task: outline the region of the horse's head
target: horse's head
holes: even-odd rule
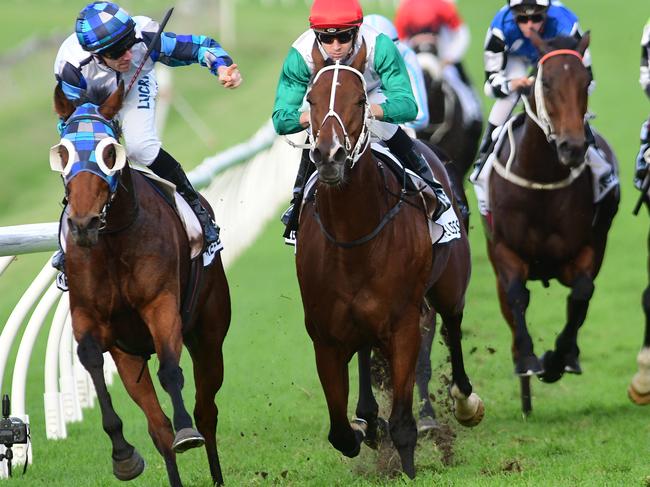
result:
[[[62,120],[60,143],[50,149],[50,165],[53,170],[62,173],[68,204],[68,213],[67,222],[73,239],[77,245],[88,247],[97,243],[99,229],[105,224],[106,213],[116,191],[120,171],[125,165],[126,161],[124,148],[117,142],[119,136],[117,126],[112,123],[112,119],[120,109],[124,94],[124,86],[121,82],[118,89],[113,93],[99,106],[91,103],[84,103],[76,107],[68,99],[58,85],[55,89],[54,97],[55,109]]]
[[[316,166],[320,181],[333,186],[344,180],[346,167],[352,166],[364,151],[369,141],[369,134],[366,121],[370,114],[363,71],[365,64],[366,48],[364,43],[350,66],[336,64],[325,66],[325,61],[315,43],[312,53],[316,73],[307,96],[307,101],[310,106],[310,121],[313,139],[313,147],[310,154],[312,160]]]
[[[584,123],[588,102],[588,89],[591,79],[589,72],[583,63],[583,56],[589,44],[590,37],[588,31],[579,42],[574,37],[558,37],[546,42],[540,36],[533,32],[530,39],[541,54],[534,89],[534,98],[538,122],[548,139],[555,142],[559,159],[565,166],[576,167],[583,162],[587,146]]]

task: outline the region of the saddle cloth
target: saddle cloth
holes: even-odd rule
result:
[[[401,163],[388,149],[385,145],[373,142],[371,148],[375,155],[382,160],[399,168],[399,171],[405,170],[413,187],[417,189],[425,205],[427,214],[431,216],[433,212],[433,208],[432,204],[436,201],[434,193],[428,185],[415,173],[408,169],[404,169]],[[460,223],[452,206],[439,217],[435,222],[430,219],[427,219],[432,244],[440,244],[449,242],[461,237]],[[318,175],[315,171],[307,181],[301,206],[301,211],[307,201],[312,198],[315,191],[315,185],[318,179]]]
[[[188,204],[180,194],[176,192],[174,184],[154,174],[148,167],[136,164],[131,164],[131,168],[139,172],[150,180],[163,195],[166,201],[172,205],[180,219],[187,236],[190,248],[190,256],[192,260],[201,255],[204,241],[201,225],[196,215]],[[203,266],[206,267],[210,265],[216,256],[223,248],[223,245],[220,240],[203,252]],[[59,236],[60,245],[64,252],[66,251],[66,237],[68,233],[67,219],[62,217],[60,221]],[[65,214],[67,210],[67,205],[62,212]]]
[[[474,187],[480,214],[486,217],[490,212],[489,189],[489,180],[495,161],[502,165],[496,155],[502,147],[508,131],[518,124],[516,115],[508,121],[500,130],[494,130],[498,135],[494,150],[488,157],[482,168],[476,168],[469,178]],[[611,190],[619,185],[619,179],[614,165],[607,161],[604,154],[597,148],[589,146],[585,156],[585,161],[592,177],[593,199],[594,204],[600,202]]]

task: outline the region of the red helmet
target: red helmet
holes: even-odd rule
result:
[[[311,29],[326,31],[332,33],[341,30],[345,30],[360,26],[363,21],[363,14],[361,6],[358,0],[314,0],[311,10],[309,20]]]

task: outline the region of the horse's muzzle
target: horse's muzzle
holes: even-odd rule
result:
[[[585,139],[573,138],[566,138],[557,140],[557,151],[560,162],[565,165],[571,167],[578,167],[584,160],[587,148],[587,145]]]
[[[100,226],[100,220],[99,215],[91,215],[93,216],[77,217],[68,217],[68,226],[75,244],[82,247],[90,247],[97,244]]]
[[[334,185],[338,184],[343,180],[345,164],[347,157],[347,153],[344,147],[339,144],[335,144],[335,146],[328,151],[324,151],[317,146],[311,152],[311,158],[317,168],[319,180],[324,183],[330,185]]]

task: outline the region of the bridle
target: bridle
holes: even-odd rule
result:
[[[334,71],[330,93],[329,108],[314,136],[313,126],[309,132],[310,147],[313,148],[326,121],[330,118],[334,118],[340,126],[343,132],[346,152],[346,162],[350,162],[350,167],[353,167],[370,143],[370,132],[368,127],[367,120],[372,117],[368,101],[366,81],[362,73],[356,69],[336,61],[335,64],[324,67],[318,71],[311,84],[313,86],[323,73],[330,71]],[[361,80],[364,93],[364,117],[361,131],[353,149],[349,134],[340,116],[334,109],[337,89],[340,84],[338,80],[340,70],[349,71],[353,73]]]
[[[543,68],[544,62],[553,57],[560,55],[568,55],[576,57],[583,63],[583,56],[575,50],[569,49],[558,49],[545,54],[539,61],[537,67],[537,73],[534,86],[534,95],[537,112],[535,113],[526,96],[522,97],[526,113],[540,128],[544,133],[549,143],[554,143],[557,138],[553,125],[547,110],[543,89]]]
[[[109,185],[109,195],[99,214],[100,226],[99,231],[114,233],[124,229],[107,229],[107,215],[117,195],[117,189],[122,171],[127,165],[124,149],[117,141],[121,134],[121,130],[118,122],[114,120],[108,120],[98,114],[92,113],[73,113],[70,117],[60,124],[59,129],[62,137],[60,143],[50,149],[50,163],[52,170],[62,173],[67,196],[67,185],[72,178],[81,172],[89,172],[101,178]],[[101,138],[95,145],[93,149],[96,161],[79,160],[75,161],[70,160],[78,152],[74,143],[69,139],[65,138],[71,125],[76,122],[81,123],[85,122],[89,123],[100,122],[106,129],[106,137]],[[113,144],[117,153],[115,163],[112,168],[108,168],[103,160],[102,152],[108,144]],[[58,150],[61,145],[67,149],[69,158],[68,163],[64,169]],[[134,198],[135,209],[134,216],[138,213],[137,198]],[[136,219],[134,218],[124,228],[128,227]]]

